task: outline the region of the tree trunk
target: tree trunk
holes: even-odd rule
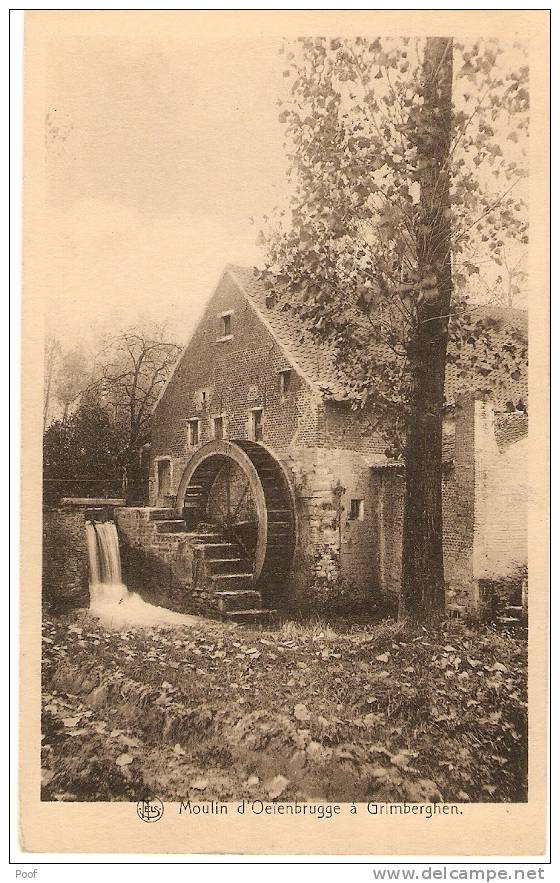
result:
[[[412,379],[405,453],[405,488],[400,615],[427,620],[442,613],[445,605],[442,528],[442,427],[449,312],[452,289],[450,245],[449,158],[452,124],[452,40],[447,38],[428,38],[426,42],[422,83],[423,106],[416,127],[416,138],[420,200],[416,242],[418,257],[419,278],[417,306],[417,324],[411,339],[408,353]]]

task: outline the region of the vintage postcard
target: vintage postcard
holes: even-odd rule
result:
[[[541,856],[546,851],[548,642],[549,11],[263,11],[36,11],[25,16],[23,311],[23,470],[20,818],[22,850],[32,852],[411,856]]]

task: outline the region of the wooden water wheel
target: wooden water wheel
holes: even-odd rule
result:
[[[191,530],[204,523],[209,523],[216,527],[224,537],[238,544],[257,584],[277,584],[285,578],[290,569],[294,552],[296,525],[292,493],[283,468],[268,448],[256,442],[241,440],[215,440],[198,449],[186,467],[177,492],[177,508]]]

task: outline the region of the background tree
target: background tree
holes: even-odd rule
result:
[[[142,473],[142,448],[149,440],[151,414],[160,392],[171,371],[181,348],[170,340],[165,326],[140,326],[120,331],[102,341],[90,366],[81,348],[76,348],[60,355],[58,370],[55,374],[56,392],[62,411],[61,419],[54,421],[44,433],[44,469],[46,484],[63,492],[66,483],[66,494],[96,495],[110,487],[112,496],[124,488],[128,502],[142,502],[144,498],[144,477]]]
[[[348,394],[370,414],[373,428],[386,434],[390,451],[404,453],[406,484],[404,515],[402,613],[425,617],[444,608],[441,506],[441,441],[446,363],[454,361],[458,374],[470,388],[497,383],[505,368],[513,372],[527,353],[513,330],[511,346],[496,357],[491,348],[491,330],[468,301],[469,280],[507,247],[523,250],[527,243],[527,221],[522,189],[529,101],[523,46],[509,47],[506,56],[496,42],[455,43],[449,38],[386,40],[304,38],[285,47],[291,90],[280,115],[290,146],[292,197],[289,213],[280,211],[262,235],[267,261],[261,277],[287,309],[295,309],[316,335],[329,338],[336,345]],[[520,63],[513,71],[506,66],[513,57]]]
[[[51,335],[47,335],[45,339],[44,352],[44,391],[43,414],[43,431],[45,433],[51,417],[53,382],[58,365],[61,349],[60,343],[56,338]]]
[[[57,403],[62,412],[62,421],[66,420],[71,406],[75,405],[83,392],[91,382],[91,363],[88,359],[84,349],[80,344],[64,352],[60,351],[58,369],[55,376],[54,392]]]
[[[153,325],[146,327],[135,327],[124,330],[106,340],[97,358],[96,375],[96,388],[104,407],[108,410],[114,423],[119,426],[122,440],[121,463],[126,475],[129,501],[138,497],[138,486],[142,483],[140,450],[149,440],[149,431],[152,412],[161,391],[172,370],[181,350],[179,345],[169,340],[166,325]]]
[[[44,435],[43,452],[44,498],[47,503],[56,504],[61,496],[121,496],[123,480],[121,463],[122,457],[122,438],[120,429],[112,420],[110,415],[94,395],[85,398],[71,414],[67,415],[65,420],[57,420],[51,423]]]

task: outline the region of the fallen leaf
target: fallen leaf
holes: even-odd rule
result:
[[[199,778],[194,780],[191,784],[191,788],[202,791],[206,789],[208,785],[208,780],[204,778]]]
[[[123,753],[116,759],[116,763],[119,767],[123,767],[129,765],[133,762],[134,758],[131,754]]]
[[[279,797],[285,790],[289,783],[289,779],[281,775],[278,775],[270,780],[266,785],[268,796],[272,799]]]
[[[129,747],[140,747],[141,745],[140,740],[134,737],[130,737],[123,735],[118,736],[119,741]]]
[[[55,773],[53,771],[43,768],[41,770],[41,782],[42,786],[48,785],[54,777]]]

